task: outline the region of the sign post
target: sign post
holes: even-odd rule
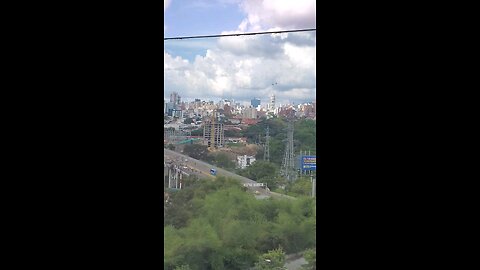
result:
[[[262,187],[266,185],[263,183],[246,183],[242,185],[245,187]]]
[[[316,171],[316,156],[301,156],[301,170],[306,172],[307,171]]]

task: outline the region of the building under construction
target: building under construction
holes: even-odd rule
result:
[[[223,123],[215,122],[213,118],[204,123],[204,127],[203,134],[204,143],[210,148],[213,148],[224,147],[225,142],[224,131],[224,127]]]

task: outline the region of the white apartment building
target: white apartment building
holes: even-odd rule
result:
[[[244,169],[245,168],[248,166],[249,166],[255,162],[256,160],[254,156],[250,156],[245,155],[241,156],[237,156],[237,164],[238,168]]]

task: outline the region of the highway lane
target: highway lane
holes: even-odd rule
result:
[[[242,176],[214,166],[205,162],[201,161],[171,150],[164,148],[164,155],[165,159],[172,159],[179,160],[183,164],[193,170],[200,171],[202,174],[211,178],[216,178],[210,174],[210,169],[217,169],[217,176],[222,176],[231,178],[239,180],[243,184],[247,183],[252,184],[258,183],[255,181]],[[289,196],[273,192],[268,191],[260,187],[247,187],[254,192],[258,191],[259,194],[256,197],[261,198],[273,197],[295,199],[294,197]]]

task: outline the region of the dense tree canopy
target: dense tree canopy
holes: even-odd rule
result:
[[[212,163],[217,166],[228,170],[234,170],[236,164],[230,158],[226,153],[218,153],[212,156]]]
[[[258,200],[250,194],[244,191],[239,183],[233,180],[217,177],[216,181],[204,180],[199,180],[188,187],[171,195],[171,204],[166,210],[164,229],[164,263],[165,269],[172,269],[184,265],[193,270],[208,269],[248,269],[254,266],[255,262],[259,262],[259,256],[270,251],[281,248],[287,253],[298,252],[315,246],[315,227],[314,206],[312,198],[302,198],[295,200]]]
[[[316,249],[308,249],[304,252],[304,256],[307,262],[307,264],[302,265],[302,270],[316,270]]]
[[[302,119],[302,120],[295,122],[294,136],[294,140],[296,143],[297,152],[302,151],[311,151],[311,155],[316,153],[316,121],[308,119]]]
[[[260,257],[255,265],[255,270],[282,270],[287,268],[284,268],[285,262],[285,252],[280,248],[278,249],[272,250],[260,256]]]
[[[240,174],[246,177],[256,181],[260,179],[266,177],[273,176],[277,173],[276,166],[270,162],[259,160],[244,169],[240,171]]]

